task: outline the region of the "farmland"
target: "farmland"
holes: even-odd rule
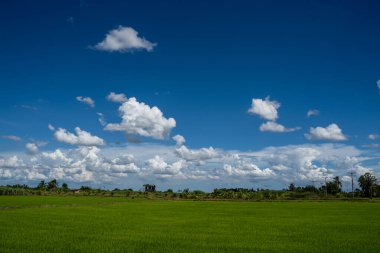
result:
[[[354,202],[338,201],[316,202],[307,201],[291,202],[188,201],[150,200],[138,199],[93,197],[1,196],[0,201],[0,252],[172,252],[379,252],[380,222],[379,216],[380,202]]]

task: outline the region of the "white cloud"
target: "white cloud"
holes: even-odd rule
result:
[[[380,91],[380,80],[377,81],[377,86],[379,89]]]
[[[104,145],[105,141],[102,139],[96,136],[91,135],[90,133],[80,129],[81,128],[77,127],[75,129],[75,134],[69,132],[65,129],[61,128],[55,131],[54,136],[58,141],[73,145],[86,146],[93,146]]]
[[[5,139],[16,141],[20,141],[23,139],[19,137],[14,135],[2,135],[4,136],[0,136],[0,138]]]
[[[33,155],[38,153],[39,151],[39,150],[38,146],[34,143],[27,143],[25,146],[27,150],[27,153]]]
[[[178,146],[180,146],[184,144],[185,142],[185,138],[181,135],[176,135],[171,138],[176,142],[177,147]]]
[[[326,127],[327,128],[321,127],[317,127],[313,128],[313,127],[310,128],[310,132],[309,134],[305,134],[305,137],[310,140],[321,140],[338,141],[342,141],[347,140],[347,138],[342,132],[342,131],[337,124],[333,123]]]
[[[259,129],[263,132],[267,131],[272,132],[281,133],[288,132],[292,132],[300,129],[299,127],[293,128],[287,128],[282,125],[272,121],[268,121],[268,122],[262,124]]]
[[[252,103],[251,107],[248,111],[249,113],[258,115],[265,119],[273,121],[277,119],[278,118],[278,114],[277,110],[281,105],[279,102],[275,101],[270,101],[269,97],[268,97],[264,99],[266,100],[260,99],[252,99]]]
[[[308,118],[314,116],[319,116],[320,115],[320,111],[316,109],[311,109],[307,112],[307,116]]]
[[[226,173],[230,176],[246,177],[259,178],[263,179],[264,178],[270,178],[275,176],[276,175],[270,168],[260,169],[256,164],[242,162],[236,166],[233,166],[229,164],[225,164],[223,168]]]
[[[117,93],[111,92],[107,97],[106,96],[107,100],[118,103],[123,103],[127,101],[128,99],[124,93],[117,94]]]
[[[76,99],[78,101],[86,104],[93,108],[95,107],[95,103],[93,99],[89,97],[87,97],[77,96]]]
[[[379,138],[379,135],[375,134],[370,134],[369,133],[368,138],[372,140],[377,140],[375,139]]]
[[[15,168],[19,167],[24,166],[24,164],[22,160],[20,159],[15,155],[7,158],[0,158],[0,168]]]
[[[55,129],[55,127],[53,125],[49,124],[48,125],[48,129],[52,131],[56,130]]]
[[[186,164],[185,160],[181,160],[171,163],[173,164],[169,164],[164,161],[164,159],[157,155],[153,158],[146,161],[146,166],[149,171],[150,172],[154,174],[167,175],[176,175],[180,173],[183,168],[185,168]]]
[[[196,150],[192,150],[187,148],[187,147],[183,145],[175,149],[175,154],[182,159],[186,160],[187,161],[191,161],[202,164],[204,161],[209,160],[215,158],[219,156],[218,152],[212,147],[207,148],[203,148]]]
[[[142,37],[138,37],[138,32],[131,27],[127,27],[119,26],[118,28],[110,31],[106,36],[104,40],[94,46],[95,49],[104,51],[113,52],[129,52],[138,50],[142,50],[153,51],[156,44],[149,41]]]
[[[142,102],[141,103],[136,100],[136,98],[132,97],[125,102],[118,108],[122,118],[122,122],[119,124],[108,123],[104,129],[110,131],[124,131],[128,134],[134,134],[147,137],[151,137],[157,139],[163,139],[167,137],[170,133],[171,129],[176,126],[176,121],[172,118],[165,118],[162,113],[160,109],[155,106],[151,107]]]

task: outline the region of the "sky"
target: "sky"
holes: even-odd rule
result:
[[[375,1],[140,1],[93,0],[69,1],[6,1],[0,1],[0,127],[0,185],[22,183],[34,186],[40,181],[55,179],[72,187],[84,185],[111,189],[115,187],[139,189],[146,183],[156,184],[158,190],[191,188],[210,191],[215,188],[235,187],[283,189],[290,184],[320,186],[327,177],[340,176],[343,180],[343,190],[349,190],[352,171],[356,180],[363,173],[370,172],[380,178],[380,19],[380,3]]]

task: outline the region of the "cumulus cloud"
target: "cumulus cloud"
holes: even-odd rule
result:
[[[319,116],[320,115],[320,111],[316,109],[310,109],[307,113],[307,117],[309,118],[313,116]]]
[[[106,97],[107,99],[108,100],[112,102],[121,103],[127,102],[126,101],[128,100],[125,94],[123,93],[118,94],[113,92],[112,92]]]
[[[187,163],[183,160],[179,160],[170,164],[166,163],[163,158],[159,156],[155,156],[155,157],[146,161],[146,166],[149,172],[154,173],[152,174],[167,175],[176,175],[180,173],[183,168],[185,168],[186,164]]]
[[[123,121],[119,124],[110,123],[106,125],[105,130],[112,131],[124,131],[128,134],[134,134],[147,137],[151,137],[155,139],[165,139],[170,133],[171,129],[176,126],[176,121],[172,118],[165,118],[163,114],[159,108],[155,106],[151,107],[142,102],[139,102],[133,97],[124,102],[119,108],[119,111]]]
[[[86,104],[93,108],[95,107],[95,103],[93,99],[89,97],[87,97],[77,96],[76,99],[78,101]]]
[[[226,173],[231,176],[246,177],[259,178],[263,179],[264,178],[269,178],[275,176],[276,174],[270,169],[269,168],[261,169],[256,165],[255,164],[242,162],[236,166],[233,166],[229,164],[225,164],[223,168]]]
[[[14,135],[2,135],[4,136],[0,136],[0,138],[5,139],[16,141],[20,141],[23,139],[19,137]]]
[[[193,162],[197,165],[201,165],[205,163],[206,161],[210,160],[219,156],[219,154],[213,147],[196,149],[197,150],[190,149],[183,145],[175,149],[175,154],[180,158],[189,162]]]
[[[368,137],[369,139],[374,140],[378,139],[379,137],[379,135],[375,134],[369,134]]]
[[[39,152],[39,150],[38,146],[34,143],[27,143],[25,146],[27,150],[27,153],[33,155]]]
[[[347,140],[347,138],[342,132],[342,131],[337,124],[333,123],[326,127],[327,128],[321,127],[317,127],[313,128],[313,127],[310,128],[310,132],[307,134],[305,134],[305,137],[310,140],[319,140],[338,141],[342,141]]]
[[[185,142],[185,138],[181,135],[176,135],[171,138],[176,142],[177,147],[178,146],[180,146],[184,144]]]
[[[264,132],[266,131],[279,133],[292,132],[300,129],[299,127],[291,128],[286,128],[286,127],[282,125],[272,121],[268,121],[268,122],[262,124],[259,129],[260,129],[260,131]]]
[[[58,141],[73,145],[84,146],[96,146],[103,145],[106,143],[103,139],[96,136],[91,135],[90,133],[80,129],[81,128],[77,127],[75,129],[75,134],[74,134],[70,132],[65,129],[61,128],[55,131],[54,136]]]
[[[131,27],[127,27],[119,26],[118,28],[113,30],[109,31],[104,40],[95,45],[93,48],[99,50],[111,52],[129,52],[141,50],[145,50],[149,52],[153,50],[156,44],[149,41],[142,37],[138,37],[138,32]]]
[[[278,117],[278,113],[277,109],[282,105],[280,103],[276,101],[271,101],[268,97],[263,100],[264,99],[252,99],[252,103],[251,108],[247,111],[252,114],[256,114],[263,118],[267,120],[275,121]]]

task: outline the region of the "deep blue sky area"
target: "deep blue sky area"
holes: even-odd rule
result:
[[[166,118],[173,117],[177,123],[166,140],[137,136],[145,143],[174,144],[169,137],[178,134],[183,135],[189,148],[213,147],[225,150],[259,150],[271,146],[336,143],[336,140],[305,138],[311,127],[326,127],[335,122],[347,139],[339,143],[360,148],[372,146],[371,152],[379,153],[378,138],[368,139],[369,134],[380,135],[380,86],[376,85],[380,77],[380,1],[173,1],[105,1],[100,0],[64,1],[13,1],[1,0],[0,7],[0,136],[19,136],[23,141],[0,139],[0,151],[24,152],[26,142],[47,142],[39,149],[47,151],[71,146],[56,140],[47,125],[64,128],[71,132],[78,127],[104,139],[108,143],[128,143],[125,133],[105,131],[98,121],[97,112],[103,113],[107,122],[120,123],[118,104],[107,101],[106,96],[111,92],[122,93],[150,106],[157,106]],[[126,52],[110,52],[93,48],[111,31],[120,27],[132,27],[140,36],[155,44],[154,50],[133,50]],[[259,130],[260,125],[268,121],[257,115],[248,113],[253,99],[266,99],[279,102],[277,123],[298,130],[280,133]],[[76,96],[91,97],[95,102],[95,109],[76,101]],[[321,114],[311,117],[305,116],[310,109],[317,109]]]

